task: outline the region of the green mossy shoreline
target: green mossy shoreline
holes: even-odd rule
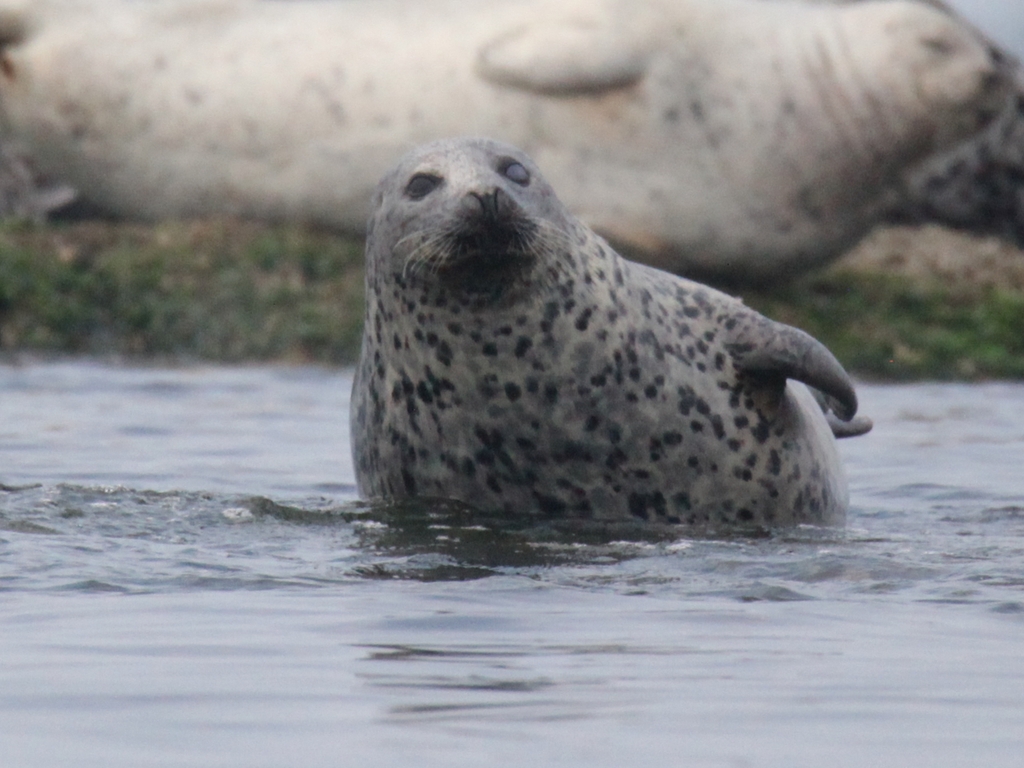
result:
[[[8,225],[0,230],[0,353],[22,352],[241,361],[350,362],[358,354],[363,308],[362,242],[298,226],[276,226],[230,219],[148,225],[95,222],[44,225]]]
[[[801,328],[825,343],[849,371],[862,378],[893,381],[1007,379],[1024,378],[1024,292],[991,290],[969,299],[939,284],[924,284],[904,277],[862,273],[833,269],[771,292],[758,292],[744,296],[747,303],[772,318]]]
[[[357,356],[363,308],[361,240],[294,225],[280,226],[231,219],[146,225],[94,221],[40,225],[8,224],[0,227],[0,354],[9,358],[23,353],[116,356],[134,359],[351,363]],[[747,303],[775,319],[801,327],[824,342],[853,373],[865,378],[885,380],[1024,378],[1024,280],[966,281],[936,274],[914,275],[880,261],[874,264],[847,260],[776,289],[738,291]]]

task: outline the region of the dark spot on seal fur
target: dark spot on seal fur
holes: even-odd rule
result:
[[[412,495],[416,493],[416,481],[410,472],[406,469],[402,467],[401,474],[406,493]]]
[[[575,323],[575,327],[578,331],[582,332],[587,330],[593,311],[591,308],[586,308],[579,315]]]

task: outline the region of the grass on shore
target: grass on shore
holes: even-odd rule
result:
[[[147,225],[100,222],[58,223],[41,226],[10,224],[0,227],[0,351],[230,361],[293,361],[341,364],[353,362],[358,352],[362,315],[362,241],[300,227],[226,220]],[[801,327],[824,342],[853,373],[884,380],[1024,378],[1024,287],[997,283],[969,288],[959,282],[848,266],[844,262],[776,289],[741,292],[746,303],[775,319]]]
[[[906,277],[848,271],[840,267],[807,277],[790,286],[744,295],[746,303],[776,320],[800,327],[826,344],[849,371],[863,378],[891,381],[936,380],[1024,379],[1024,292],[992,289],[969,295],[938,283],[922,283]]]
[[[226,361],[266,360],[348,362],[358,354],[362,317],[362,242],[294,226],[274,226],[230,220],[145,225],[92,222],[40,226],[8,225],[0,230],[0,350],[147,357],[193,358]]]

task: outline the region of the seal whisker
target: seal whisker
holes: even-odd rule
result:
[[[444,245],[448,236],[447,232],[434,233],[421,231],[405,236],[396,243],[395,250],[400,252],[410,243],[418,240],[405,258],[402,272],[403,280],[415,275],[424,267],[429,265],[432,273],[436,272],[437,265],[444,260],[446,251]]]
[[[572,249],[573,241],[571,235],[563,229],[551,222],[541,220],[537,222],[532,238],[532,246],[538,255],[540,260],[547,268],[540,270],[538,274],[540,287],[549,288],[557,285],[560,279],[568,274],[568,270],[565,264],[565,257]]]

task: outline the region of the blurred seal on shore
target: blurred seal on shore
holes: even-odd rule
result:
[[[9,136],[19,141],[40,173],[75,187],[83,205],[125,217],[151,219],[217,214],[304,221],[361,233],[376,180],[408,147],[443,136],[483,134],[520,145],[538,161],[572,212],[637,259],[691,275],[736,282],[776,280],[839,255],[881,220],[943,220],[964,227],[1013,231],[1022,213],[1011,172],[993,177],[993,155],[1021,165],[1001,148],[1016,141],[1024,153],[1018,66],[965,23],[935,3],[892,0],[841,3],[750,0],[354,0],[348,2],[241,0],[0,0],[0,113]]]

